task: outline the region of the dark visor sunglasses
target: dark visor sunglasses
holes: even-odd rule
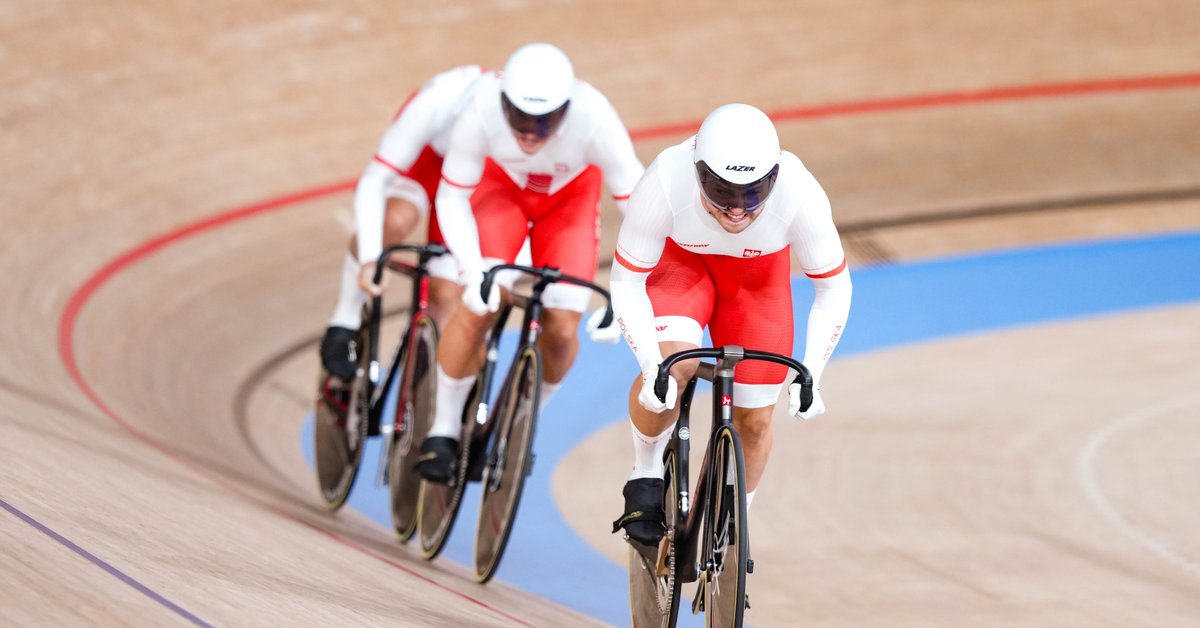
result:
[[[513,131],[519,135],[533,135],[540,139],[547,139],[560,126],[568,109],[569,101],[553,111],[539,115],[533,115],[522,111],[511,102],[505,94],[501,93],[501,102],[504,115],[508,124]]]
[[[749,213],[759,210],[766,201],[774,187],[779,171],[778,163],[765,175],[756,181],[745,184],[736,184],[723,179],[708,166],[702,159],[695,164],[700,187],[703,195],[713,206],[722,211],[728,212],[735,208],[740,208]]]

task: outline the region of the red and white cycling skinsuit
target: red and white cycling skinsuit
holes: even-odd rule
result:
[[[358,245],[358,259],[363,263],[377,258],[382,249],[382,229],[387,197],[408,200],[423,213],[429,211],[434,201],[453,122],[470,100],[477,80],[487,72],[479,66],[469,65],[455,68],[436,75],[410,96],[397,113],[383,137],[373,160],[358,181],[354,203]],[[434,275],[457,280],[457,270],[451,258],[445,256],[434,259],[430,266]],[[444,242],[434,213],[430,213],[427,241],[438,243]]]
[[[481,269],[497,263],[511,263],[527,236],[531,241],[533,266],[556,266],[566,274],[589,280],[594,277],[598,254],[598,229],[601,171],[620,209],[645,169],[635,153],[627,131],[611,104],[597,89],[577,79],[563,123],[536,154],[528,155],[521,150],[502,112],[500,76],[491,72],[478,81],[472,100],[454,123],[437,196],[437,214],[446,243],[464,269]],[[546,306],[583,312],[591,296],[587,289],[560,282],[546,289]]]
[[[794,154],[782,152],[777,183],[756,219],[742,233],[729,233],[702,207],[693,159],[694,138],[661,152],[632,193],[618,239],[610,287],[618,323],[644,372],[663,361],[658,342],[674,341],[701,346],[703,329],[707,325],[714,346],[733,344],[752,349],[791,355],[793,343],[793,317],[791,297],[789,249],[816,289],[816,297],[809,312],[804,363],[818,380],[845,326],[852,292],[845,256],[825,192]],[[735,405],[753,408],[774,405],[787,374],[786,367],[764,362],[749,362],[735,370]]]

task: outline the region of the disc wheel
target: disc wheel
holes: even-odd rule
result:
[[[680,508],[680,489],[681,479],[677,467],[677,458],[674,451],[668,451],[665,459],[664,494],[663,498],[666,532],[658,547],[650,547],[629,539],[629,584],[632,625],[639,626],[669,628],[675,626],[678,618],[681,584],[678,578],[677,558],[681,555],[678,551],[684,521]]]
[[[388,483],[393,525],[401,542],[407,542],[418,528],[418,503],[420,491],[420,477],[412,470],[419,456],[420,444],[433,422],[436,391],[436,366],[438,331],[432,318],[421,316],[416,321],[406,349],[396,403],[396,413],[388,466]]]
[[[541,356],[534,347],[524,349],[514,366],[508,381],[502,403],[498,404],[496,432],[488,451],[482,479],[482,497],[475,546],[475,579],[481,583],[487,583],[496,572],[506,547],[518,508],[525,481],[532,468],[532,445],[537,417],[542,377]]]
[[[742,627],[746,597],[746,577],[749,555],[746,519],[745,480],[744,458],[739,436],[731,429],[723,429],[716,440],[715,447],[714,500],[704,522],[707,550],[701,556],[707,567],[701,577],[704,599],[705,624],[710,628]]]
[[[365,329],[358,331],[351,349],[358,362],[358,373],[348,387],[322,369],[314,411],[314,457],[320,496],[325,510],[337,511],[346,501],[358,472],[368,431],[369,395],[365,393],[366,353],[361,349],[366,346],[367,333]]]

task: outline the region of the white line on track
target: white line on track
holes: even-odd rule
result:
[[[1198,400],[1194,395],[1175,398],[1122,415],[1093,434],[1079,453],[1077,460],[1077,478],[1087,497],[1109,523],[1125,536],[1152,554],[1196,577],[1200,577],[1200,565],[1129,523],[1105,495],[1096,476],[1096,459],[1107,440],[1116,434],[1137,424],[1160,418],[1173,411],[1195,411]]]

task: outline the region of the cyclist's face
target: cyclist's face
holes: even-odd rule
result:
[[[513,134],[519,147],[525,154],[530,155],[534,154],[544,147],[549,138],[539,137],[532,133],[523,133],[513,130]]]
[[[723,229],[730,233],[739,233],[745,230],[759,215],[761,211],[748,212],[743,208],[732,207],[727,210],[720,209],[713,205],[702,193],[700,199],[703,207],[718,223]]]

